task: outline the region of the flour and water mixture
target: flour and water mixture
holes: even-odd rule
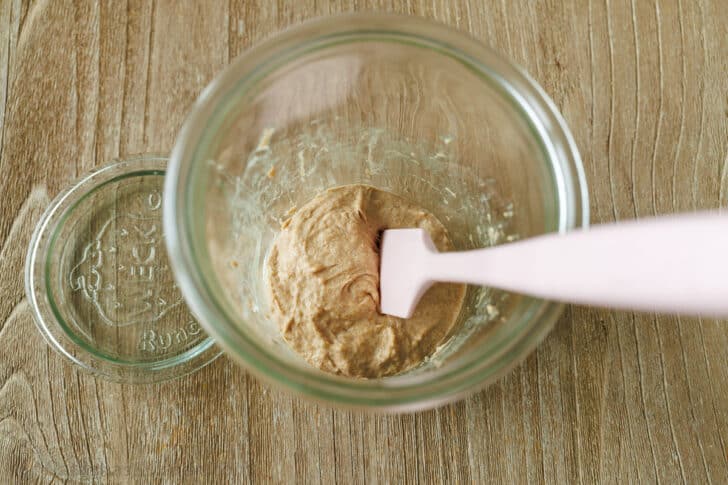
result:
[[[348,185],[327,190],[310,201],[285,222],[271,249],[267,263],[267,283],[273,316],[285,341],[311,364],[325,371],[347,376],[371,378],[393,375],[415,366],[435,350],[449,334],[456,322],[465,296],[465,285],[440,283],[433,285],[421,300],[412,318],[406,320],[379,313],[379,268],[378,240],[382,229],[416,227],[426,229],[439,251],[454,249],[445,228],[433,215],[404,198],[366,185]]]

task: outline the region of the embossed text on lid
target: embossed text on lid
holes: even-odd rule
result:
[[[109,166],[88,176],[55,200],[44,216],[32,241],[27,264],[26,285],[39,328],[50,343],[73,361],[95,372],[120,380],[143,381],[157,380],[180,375],[195,369],[214,359],[219,353],[187,308],[175,283],[168,261],[162,232],[161,209],[165,159],[150,156]]]

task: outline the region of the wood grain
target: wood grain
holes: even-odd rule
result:
[[[285,27],[314,16],[354,10],[394,11],[432,18],[466,31],[524,66],[555,100],[573,131],[584,158],[591,194],[592,219],[595,223],[728,205],[728,11],[723,0],[591,0],[556,2],[455,0],[249,1],[202,1],[140,0],[92,2],[0,0],[0,460],[0,483],[108,482],[173,483],[203,480],[210,482],[440,483],[497,482],[595,483],[656,482],[726,483],[728,472],[728,324],[721,322],[570,307],[548,339],[517,369],[486,390],[462,402],[416,415],[380,416],[333,410],[272,391],[224,358],[190,377],[164,384],[140,386],[112,384],[77,371],[46,347],[34,326],[23,291],[22,270],[30,233],[50,198],[76,176],[115,157],[144,152],[167,152],[191,103],[215,73],[252,44]]]

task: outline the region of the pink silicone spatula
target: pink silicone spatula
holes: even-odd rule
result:
[[[728,216],[714,213],[696,213],[597,226],[589,230],[580,230],[562,234],[551,234],[488,248],[457,252],[438,253],[426,232],[421,229],[396,229],[384,231],[381,245],[380,292],[382,313],[409,319],[420,298],[434,282],[454,282],[488,286],[551,300],[591,305],[650,311],[728,316]]]

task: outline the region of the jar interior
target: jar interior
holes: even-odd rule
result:
[[[485,247],[559,230],[557,177],[537,129],[502,80],[494,73],[472,68],[467,59],[428,41],[381,34],[334,37],[296,46],[257,66],[232,90],[211,119],[204,147],[204,163],[196,163],[191,170],[188,203],[192,242],[210,294],[234,324],[234,331],[273,358],[306,373],[318,373],[288,347],[270,318],[264,271],[266,255],[284,220],[314,196],[328,188],[349,184],[367,184],[407,198],[433,213],[446,227],[457,250]],[[488,288],[470,287],[456,330],[431,357],[407,374],[428,378],[513,338],[528,326],[534,299]]]

